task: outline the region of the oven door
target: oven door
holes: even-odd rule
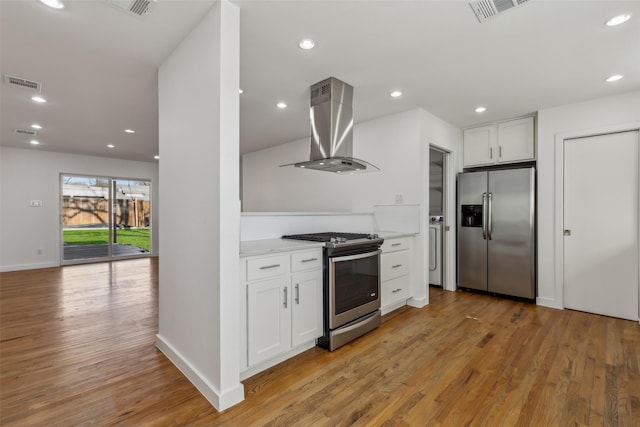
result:
[[[380,249],[370,252],[348,255],[329,257],[329,328],[334,329],[379,309],[380,305]]]

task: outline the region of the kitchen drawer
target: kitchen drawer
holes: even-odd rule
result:
[[[411,237],[403,237],[405,238],[386,239],[381,246],[382,253],[409,249],[411,244]]]
[[[381,256],[381,281],[389,280],[409,273],[410,259],[410,251],[404,250],[406,251],[402,251],[387,253],[383,253]]]
[[[322,249],[318,249],[316,250],[291,252],[291,271],[294,272],[303,271],[321,268],[322,266]]]
[[[410,276],[405,275],[388,281],[382,282],[381,287],[381,304],[383,307],[397,302],[407,300],[410,296]]]
[[[273,277],[289,273],[289,253],[268,257],[252,258],[247,260],[247,280],[250,281]]]

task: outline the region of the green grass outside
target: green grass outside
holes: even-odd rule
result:
[[[109,244],[108,229],[68,229],[63,231],[64,243],[70,245],[97,244]],[[116,243],[130,245],[146,249],[148,251],[150,251],[150,230],[147,228],[142,228],[136,229],[132,228],[130,229],[118,229],[114,230],[116,235]]]

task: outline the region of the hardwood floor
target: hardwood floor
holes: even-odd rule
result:
[[[640,326],[634,322],[577,312],[555,310],[515,301],[474,294],[430,289],[431,304],[423,309],[404,308],[384,317],[382,327],[332,353],[315,348],[245,381],[246,401],[218,414],[181,373],[153,346],[157,327],[157,258],[141,259],[0,274],[0,422],[3,426],[150,425],[239,426],[441,426],[555,426],[584,425],[639,426],[640,422]]]

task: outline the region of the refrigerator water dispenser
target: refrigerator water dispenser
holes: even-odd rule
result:
[[[483,227],[483,205],[461,205],[461,220],[462,218],[461,227]]]

